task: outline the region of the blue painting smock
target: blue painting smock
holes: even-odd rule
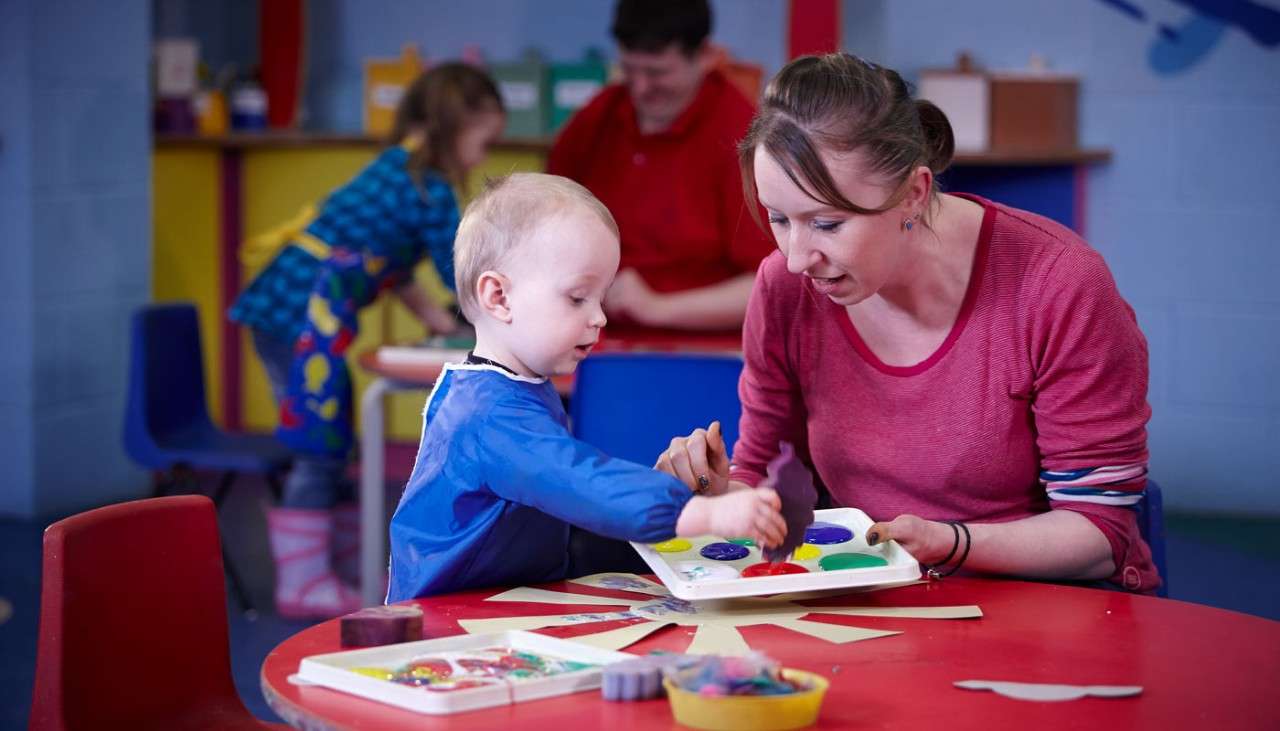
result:
[[[520,377],[489,365],[448,364],[426,403],[424,429],[413,473],[390,524],[391,557],[388,602],[473,588],[543,582],[567,578],[570,524],[610,538],[654,543],[672,538],[679,515],[693,494],[681,481],[648,467],[608,456],[570,434],[561,400],[549,380]]]

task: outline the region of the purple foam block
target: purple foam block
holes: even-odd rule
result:
[[[767,464],[767,476],[760,486],[773,488],[780,498],[782,515],[786,523],[787,533],[781,545],[762,551],[765,558],[771,562],[786,561],[795,549],[804,543],[806,529],[813,521],[814,515],[813,508],[817,500],[817,493],[814,487],[811,473],[796,456],[792,445],[781,441],[779,455]]]
[[[601,694],[605,700],[616,701],[642,700],[660,697],[663,693],[662,680],[664,669],[674,670],[690,665],[698,660],[698,656],[678,654],[659,654],[639,657],[606,665],[602,670]]]
[[[414,606],[393,605],[364,608],[340,618],[340,642],[342,647],[367,647],[422,640],[423,636],[423,614],[421,609]]]

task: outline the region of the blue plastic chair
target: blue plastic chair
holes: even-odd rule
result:
[[[263,475],[278,502],[281,490],[279,476],[291,462],[291,454],[271,436],[228,434],[215,426],[208,415],[203,376],[202,352],[196,307],[188,303],[143,306],[133,314],[131,324],[131,358],[124,430],[124,450],[138,464],[156,472],[154,496],[168,495],[183,484],[194,484],[191,470],[207,470],[223,473],[212,501],[220,507],[239,473]],[[243,610],[252,610],[238,575],[224,552],[224,562],[232,588]]]
[[[726,445],[731,450],[737,439],[741,408],[736,387],[744,364],[737,355],[633,353],[608,353],[593,356],[582,362],[578,369],[570,402],[570,412],[573,434],[612,456],[651,466],[668,446],[672,437],[689,434],[695,428],[706,427],[714,420],[720,420]]]
[[[1167,597],[1169,583],[1166,559],[1166,540],[1163,517],[1162,491],[1154,480],[1147,479],[1144,499],[1136,505],[1137,520],[1141,535],[1150,547],[1153,559],[1161,579],[1162,584],[1157,592],[1158,596]]]

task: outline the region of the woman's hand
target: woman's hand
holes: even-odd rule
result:
[[[728,488],[730,464],[719,421],[713,421],[707,429],[695,429],[689,436],[673,438],[668,449],[658,458],[654,468],[679,478],[694,492],[716,495],[726,492]]]
[[[714,497],[695,497],[687,503],[679,518],[676,529],[679,536],[713,535],[725,537],[746,537],[765,548],[780,545],[786,536],[787,528],[780,511],[780,499],[776,492],[768,488],[738,490]]]
[[[956,533],[948,523],[925,520],[913,515],[905,514],[897,517],[891,521],[874,523],[867,531],[866,538],[867,544],[873,546],[888,540],[895,540],[922,564],[934,565],[946,559],[956,543]],[[958,557],[964,546],[957,546],[954,558]]]

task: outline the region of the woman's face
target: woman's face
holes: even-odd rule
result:
[[[863,215],[835,208],[814,199],[793,182],[778,162],[760,145],[754,154],[754,170],[759,201],[766,211],[778,247],[786,258],[789,271],[809,278],[815,290],[842,306],[854,305],[884,289],[901,283],[910,262],[909,232],[901,225],[906,217],[919,214],[920,196],[915,172],[903,202],[879,214]],[[863,208],[879,208],[893,195],[897,185],[867,172],[861,153],[823,153],[819,154],[844,197]]]
[[[494,110],[467,114],[458,135],[456,153],[459,164],[468,172],[483,163],[487,156],[489,147],[498,140],[505,126],[505,116],[502,112]]]

